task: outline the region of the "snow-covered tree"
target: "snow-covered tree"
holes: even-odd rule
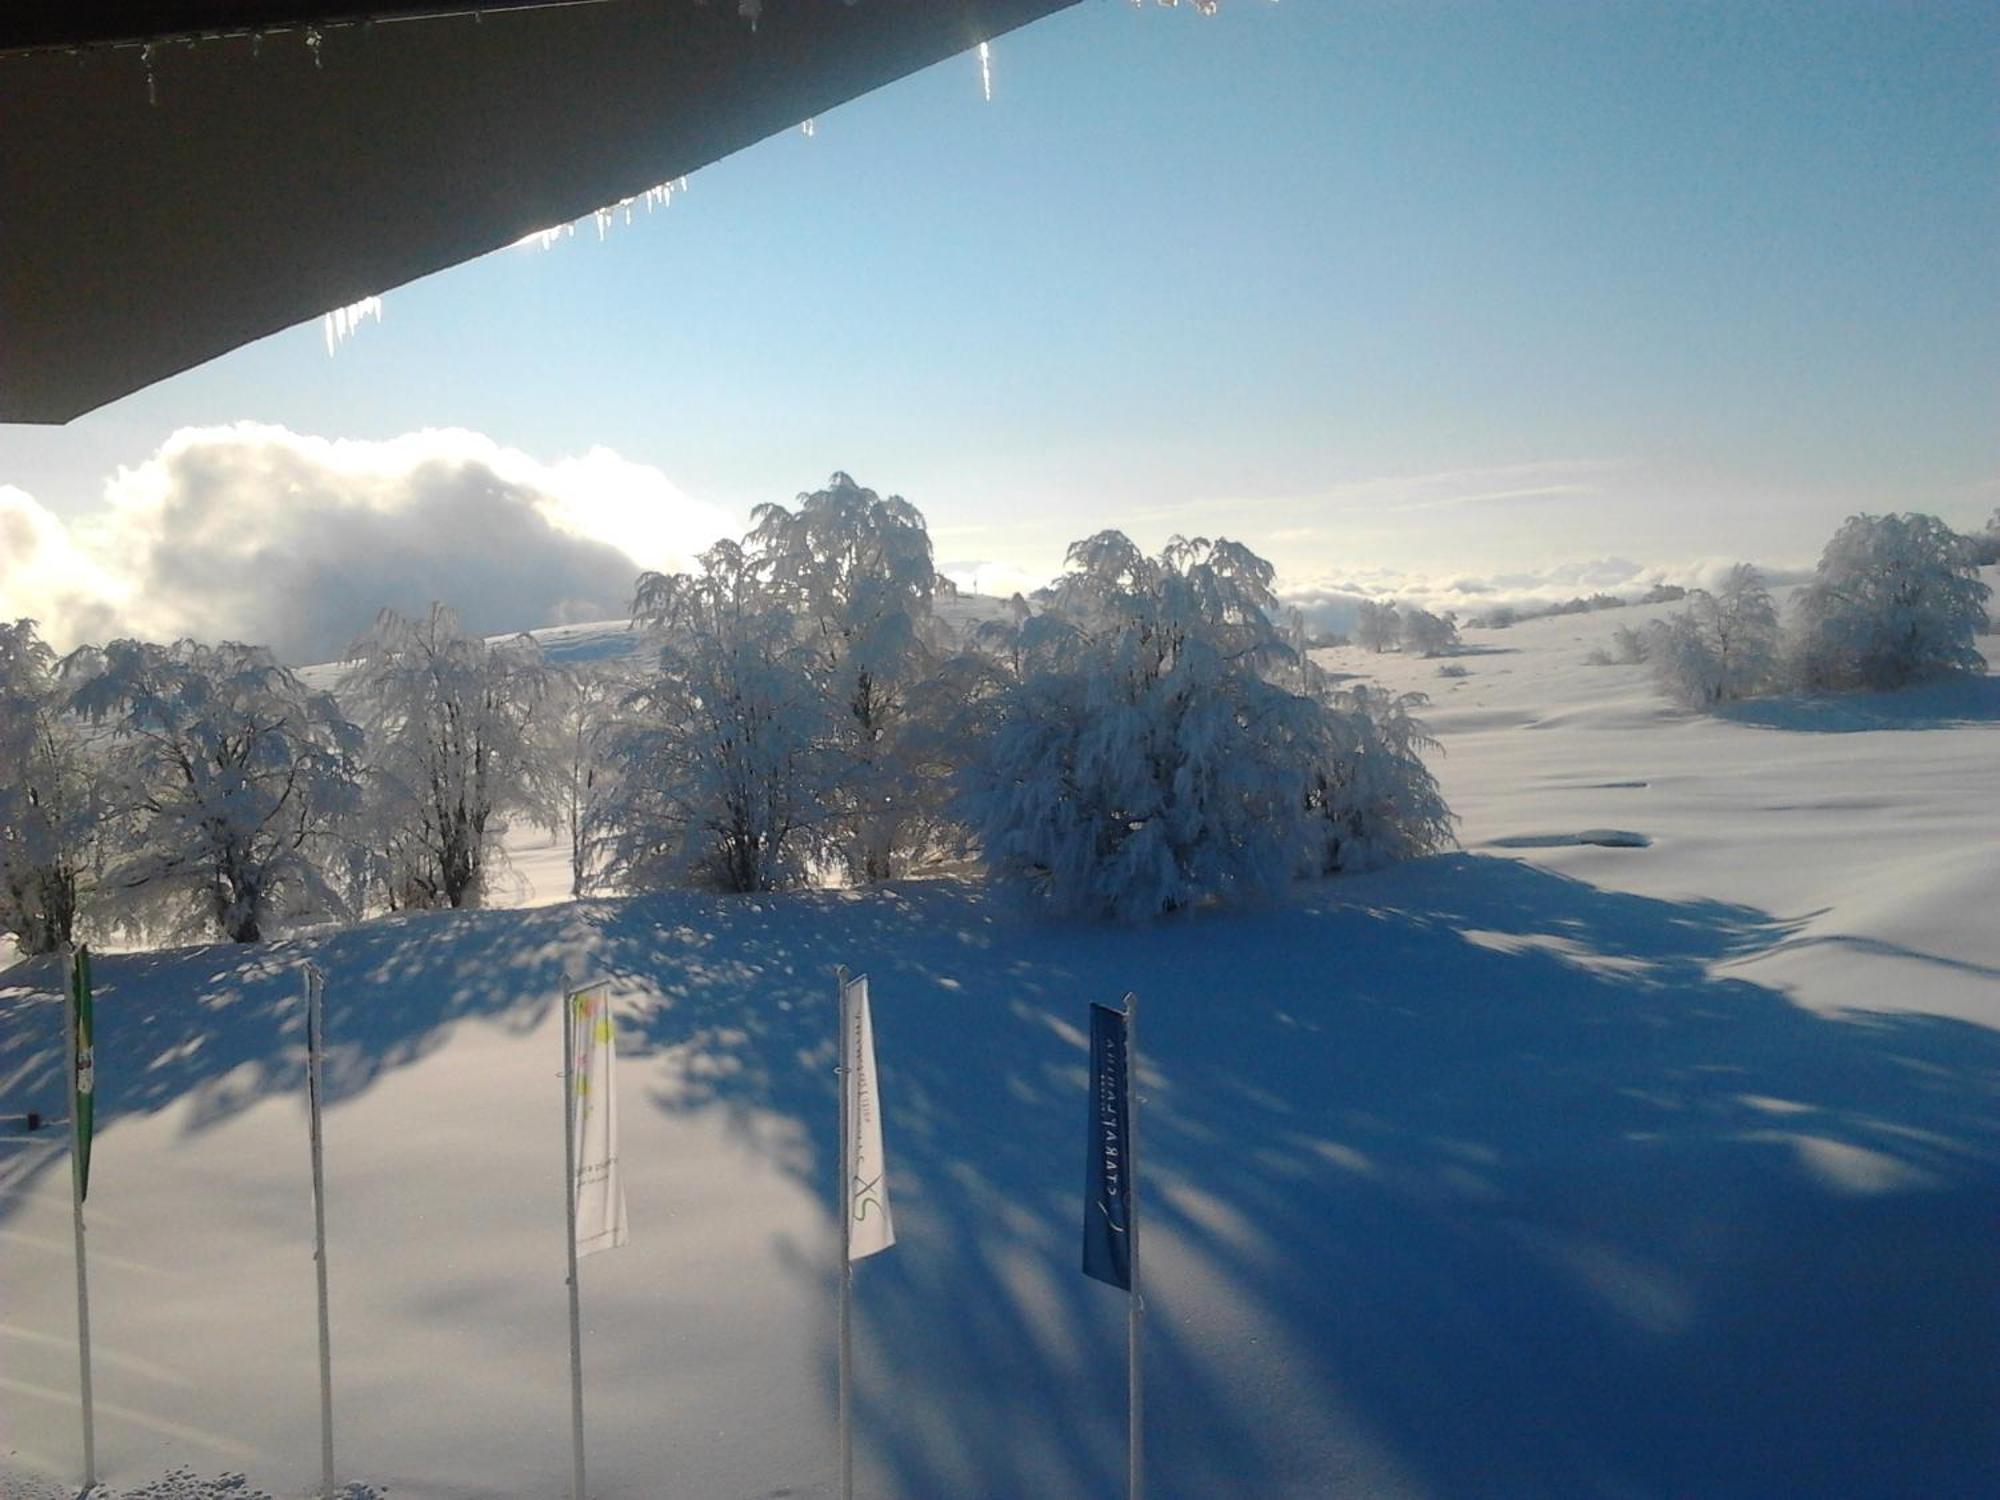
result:
[[[1778,612],[1761,572],[1748,563],[1735,564],[1712,594],[1690,591],[1690,605],[1718,663],[1724,699],[1736,700],[1767,691],[1773,686],[1779,663],[1780,635]]]
[[[482,896],[499,817],[512,810],[533,814],[547,805],[540,782],[544,764],[538,756],[537,725],[549,695],[549,673],[536,642],[526,635],[495,644],[463,632],[452,609],[436,602],[421,620],[385,610],[353,647],[341,691],[368,732],[370,818],[382,867],[378,876],[392,906],[477,906]]]
[[[1644,656],[1659,689],[1680,706],[1705,711],[1723,702],[1723,678],[1720,664],[1690,609],[1649,626]]]
[[[1175,538],[1158,557],[1147,557],[1122,534],[1107,531],[1070,547],[1070,571],[1049,591],[1017,680],[1000,693],[978,753],[961,774],[961,808],[995,874],[1023,884],[1059,909],[1140,919],[1210,898],[1267,894],[1302,876],[1435,844],[1426,826],[1436,789],[1420,764],[1387,752],[1363,759],[1403,732],[1352,703],[1287,691],[1276,679],[1296,673],[1296,659],[1276,630],[1271,566],[1239,543]]]
[[[1378,603],[1371,600],[1364,600],[1358,605],[1354,631],[1355,642],[1379,655],[1401,638],[1401,621],[1395,602]]]
[[[1429,703],[1422,693],[1400,693],[1359,685],[1327,693],[1320,732],[1323,737],[1309,807],[1325,820],[1319,870],[1324,873],[1357,872],[1434,852],[1453,843],[1455,820],[1422,755],[1440,748],[1414,714]]]
[[[73,940],[78,914],[100,859],[99,836],[102,814],[102,776],[65,710],[54,654],[37,633],[32,619],[0,625],[0,933],[11,933],[24,955],[48,953]]]
[[[1663,690],[1686,707],[1706,709],[1766,692],[1777,686],[1779,663],[1779,627],[1777,611],[1760,572],[1749,564],[1736,564],[1715,591],[1689,590],[1686,610],[1657,625],[1642,651]]]
[[[1284,616],[1284,630],[1285,642],[1293,657],[1292,684],[1294,690],[1302,694],[1310,693],[1314,670],[1310,657],[1310,639],[1307,621],[1303,610],[1295,606],[1287,609]]]
[[[360,805],[355,763],[362,737],[330,695],[309,689],[261,648],[226,642],[212,647],[185,640],[169,645],[121,640],[73,654],[63,665],[76,711],[105,728],[116,843],[104,887],[209,923],[237,942],[257,942],[278,920],[343,913],[344,901],[326,874],[337,857],[343,826]]]
[[[1969,550],[1968,559],[1975,567],[1988,567],[2000,565],[2000,508],[1996,508],[1981,531],[1968,535],[1967,542]]]
[[[1586,656],[1586,663],[1597,666],[1624,665],[1638,665],[1646,662],[1649,647],[1647,632],[1628,624],[1620,624],[1614,628],[1607,644],[1594,647]]]
[[[823,831],[832,773],[825,693],[815,674],[822,660],[789,611],[773,603],[751,556],[737,543],[721,541],[702,556],[698,574],[642,574],[634,603],[634,624],[652,633],[657,644],[656,668],[626,700],[627,719],[617,741],[621,795],[616,807],[615,871],[628,886],[681,883],[739,892],[773,889],[802,881],[826,846]]]
[[[1429,658],[1438,656],[1460,644],[1458,629],[1455,619],[1442,617],[1420,607],[1413,606],[1401,611],[1399,634],[1403,650]]]
[[[541,766],[542,818],[569,842],[573,897],[587,895],[608,858],[620,796],[618,760],[614,750],[619,729],[621,705],[633,686],[624,675],[600,664],[586,664],[552,672],[549,704],[538,726],[536,759]]]
[[[925,727],[912,713],[920,686],[935,669],[941,633],[933,616],[933,601],[948,585],[935,571],[931,542],[920,511],[900,496],[882,497],[836,472],[825,489],[799,496],[794,508],[773,504],[758,507],[744,548],[772,605],[789,613],[816,657],[812,674],[829,697],[829,753],[838,764],[825,830],[852,880],[865,883],[899,876],[937,843],[943,803],[934,781],[915,773]]]
[[[1010,677],[1018,679],[1022,675],[1026,656],[1032,644],[1031,621],[1035,618],[1033,606],[1017,591],[1008,601],[1004,616],[981,621],[972,632],[972,641],[976,651],[999,664]]]
[[[1907,513],[1851,516],[1827,544],[1812,581],[1795,597],[1790,652],[1796,682],[1810,690],[1883,690],[1942,674],[1983,671],[1985,664],[1973,641],[1984,626],[1990,589],[1981,582],[1962,539],[1935,516]]]

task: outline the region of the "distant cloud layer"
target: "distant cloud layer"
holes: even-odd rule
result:
[[[469,431],[433,429],[382,442],[330,441],[269,426],[239,425],[178,431],[149,459],[112,477],[104,508],[67,526],[21,490],[0,486],[0,618],[35,614],[61,646],[116,633],[238,639],[269,645],[282,659],[301,663],[333,658],[387,605],[409,613],[439,598],[455,605],[468,629],[488,634],[623,614],[639,569],[684,567],[715,538],[741,530],[736,517],[682,495],[659,471],[598,448],[579,458],[545,464]]]
[[[1632,601],[1659,583],[1711,588],[1739,559],[1702,559],[1675,566],[1645,566],[1616,557],[1563,563],[1543,569],[1497,573],[1432,575],[1373,570],[1280,587],[1283,602],[1301,609],[1315,628],[1345,633],[1352,627],[1358,605],[1366,599],[1414,604],[1438,613],[1453,611],[1466,618],[1504,606],[1526,613],[1599,592]],[[1767,580],[1775,585],[1803,580],[1806,569],[1765,569]]]

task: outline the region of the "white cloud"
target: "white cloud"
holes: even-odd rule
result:
[[[287,661],[318,661],[339,652],[385,605],[412,612],[439,598],[456,605],[468,628],[490,633],[622,614],[640,568],[684,568],[715,538],[741,530],[737,517],[681,494],[659,471],[600,448],[548,464],[463,430],[427,430],[380,442],[321,439],[270,426],[239,424],[177,431],[151,458],[112,476],[102,509],[67,526],[19,490],[0,490],[0,618],[35,612],[61,645],[114,633],[244,639],[269,645]],[[52,575],[76,580],[62,591],[49,584]]]
[[[1505,606],[1526,612],[1600,593],[1632,601],[1659,583],[1711,589],[1739,559],[1704,558],[1666,566],[1641,565],[1621,557],[1565,561],[1542,568],[1482,574],[1406,572],[1380,569],[1351,571],[1304,581],[1280,581],[1279,593],[1284,602],[1302,609],[1317,628],[1343,632],[1351,628],[1357,605],[1364,600],[1392,601],[1469,616]],[[1810,569],[1764,566],[1765,579],[1774,586],[1797,582],[1810,575]]]
[[[26,492],[10,485],[0,485],[0,621],[26,617],[41,622],[45,633],[64,643],[103,632],[113,617],[117,588],[92,557],[79,548],[63,522]]]

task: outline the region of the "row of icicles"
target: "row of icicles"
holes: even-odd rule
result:
[[[597,208],[583,218],[530,232],[514,242],[515,248],[551,249],[560,241],[573,236],[578,225],[589,219],[594,225],[600,243],[621,217],[627,227],[632,223],[635,207],[649,213],[669,205],[676,194],[687,191],[688,178],[684,175]],[[352,337],[364,320],[382,321],[382,298],[378,295],[324,313],[321,320],[324,342],[330,357]],[[993,98],[990,42],[980,41],[976,50],[983,99],[990,104]],[[801,132],[809,138],[816,134],[816,119],[809,117],[801,123]],[[753,0],[743,0],[743,14],[754,23]],[[309,31],[308,38],[317,59],[317,31]],[[145,51],[149,60],[148,85],[151,100],[150,45]]]
[[[625,225],[632,224],[635,205],[649,213],[670,203],[674,195],[687,189],[687,177],[681,176],[594,210],[584,217],[593,222],[601,242],[622,214]],[[381,296],[370,296],[356,303],[327,312],[321,321],[329,357],[352,336],[363,320],[382,321]],[[525,234],[514,246],[548,250],[561,240],[573,236],[580,219]],[[994,99],[991,42],[983,40],[977,44],[976,53],[982,99],[989,104]],[[761,15],[761,0],[738,0],[738,14],[754,28]],[[151,65],[153,46],[148,43],[141,54],[146,64],[149,102],[157,102]],[[306,27],[306,41],[318,66],[320,61],[321,35],[316,27]],[[1193,8],[1203,15],[1215,15],[1220,0],[1189,0]],[[810,116],[801,122],[800,132],[809,139],[816,135],[816,119]],[[1180,0],[1154,0],[1158,4],[1174,8]],[[253,53],[260,38],[253,34]],[[1136,7],[1145,0],[1131,0]]]

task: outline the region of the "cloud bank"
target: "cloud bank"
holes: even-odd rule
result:
[[[623,615],[641,568],[682,568],[717,537],[741,530],[737,517],[683,495],[659,471],[599,450],[548,464],[469,431],[432,429],[381,442],[325,440],[272,426],[239,424],[177,431],[144,463],[119,470],[106,486],[104,507],[67,525],[19,489],[0,487],[0,619],[33,614],[60,646],[114,634],[238,639],[269,645],[282,660],[303,663],[334,658],[386,606],[412,613],[437,598],[455,605],[468,629],[486,634]]]
[[[1280,596],[1286,604],[1301,609],[1314,629],[1345,634],[1352,628],[1359,603],[1368,600],[1415,604],[1436,613],[1455,611],[1462,619],[1504,606],[1526,614],[1602,592],[1631,602],[1659,583],[1710,589],[1741,559],[1705,558],[1667,566],[1648,566],[1615,557],[1561,563],[1541,569],[1484,574],[1464,573],[1440,574],[1370,570],[1290,584],[1280,580]],[[1804,580],[1810,569],[1764,567],[1765,577],[1773,586]]]

